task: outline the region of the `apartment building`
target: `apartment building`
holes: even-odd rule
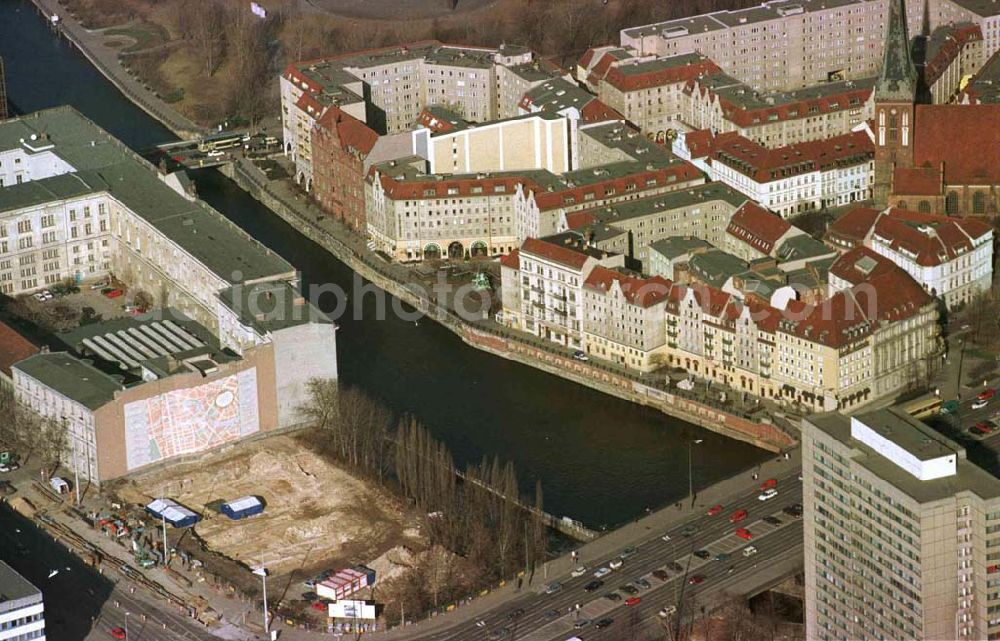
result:
[[[929,93],[930,101],[935,104],[943,104],[955,101],[964,84],[971,76],[975,75],[986,61],[982,32],[978,25],[970,23],[944,25],[937,28],[926,41],[925,46],[923,71],[924,85]]]
[[[721,11],[622,30],[621,45],[636,51],[642,56],[652,54],[663,57],[696,52],[708,57],[727,73],[761,93],[791,90],[839,80],[850,80],[871,77],[878,73],[886,14],[886,2],[866,0],[773,0],[754,7],[733,11]],[[916,7],[911,7],[914,22],[921,19]]]
[[[665,315],[666,300],[672,286],[671,282],[659,277],[641,278],[601,266],[593,268],[581,287],[583,299],[583,351],[601,359],[623,365],[635,371],[647,372],[662,366],[666,346]]]
[[[564,77],[557,77],[535,86],[524,94],[518,104],[520,112],[524,114],[547,112],[565,115],[575,122],[590,123],[623,120],[624,116],[607,105],[573,81]]]
[[[27,294],[68,279],[83,281],[115,275],[136,291],[147,291],[160,305],[175,307],[216,332],[222,323],[217,294],[231,286],[249,282],[295,282],[298,276],[294,268],[201,201],[168,185],[165,178],[151,165],[74,110],[60,107],[0,122],[0,169],[3,173],[0,206],[0,293],[11,295]]]
[[[618,267],[623,265],[623,258],[595,248],[569,233],[545,239],[528,238],[522,243],[519,249],[503,258],[501,273],[504,305],[499,320],[504,324],[571,349],[582,350],[584,345],[584,300],[581,287],[597,266]]]
[[[863,245],[898,265],[914,278],[931,295],[942,299],[949,308],[968,302],[979,292],[987,290],[991,286],[993,269],[993,231],[990,225],[974,218],[959,218],[920,213],[904,209],[893,208],[882,210],[859,208],[850,212],[830,226],[825,239],[827,243],[841,251]]]
[[[586,84],[595,92],[600,100],[621,114],[655,141],[663,143],[677,131],[687,128],[681,122],[688,109],[689,98],[684,91],[687,85],[702,76],[719,72],[719,68],[705,56],[693,53],[661,58],[655,56],[637,57],[620,57],[619,48],[596,56],[591,49],[588,53],[598,59],[593,69],[588,72]],[[581,59],[581,70],[584,63]]]
[[[45,629],[43,596],[41,591],[5,562],[0,559],[0,639],[7,641],[46,641]]]
[[[438,127],[438,132],[424,126],[412,132],[412,144],[415,155],[428,159],[429,172],[433,174],[458,174],[528,170],[546,170],[558,175],[572,170],[573,129],[569,118],[552,112],[540,112],[479,124],[449,121],[447,127]]]
[[[713,136],[709,130],[679,134],[672,145],[676,155],[690,161],[707,173],[711,179],[724,182],[753,200],[787,218],[811,211],[848,204],[871,198],[874,179],[874,144],[866,131],[859,131],[822,140],[769,149],[734,132]]]
[[[405,45],[382,48],[290,64],[281,75],[280,86],[285,153],[294,159],[296,166],[296,179],[308,192],[313,180],[311,135],[317,119],[327,107],[334,105],[361,121],[380,135],[398,133],[410,130],[424,107],[430,105],[446,107],[469,121],[482,122],[496,119],[501,116],[500,100],[515,100],[504,105],[502,115],[516,115],[516,104],[524,93],[513,94],[523,88],[531,88],[541,81],[537,76],[557,77],[559,72],[550,65],[539,65],[528,73],[523,65],[534,65],[534,55],[527,49],[504,45],[496,49],[448,45],[435,41],[422,41]],[[514,73],[497,72],[501,66],[516,69]]]
[[[735,132],[768,148],[775,148],[848,134],[874,114],[872,96],[875,77],[826,83],[801,89],[763,94],[729,75],[718,73],[700,77],[687,83],[682,92],[682,112],[680,120],[684,130],[708,129],[717,134]]]
[[[849,417],[842,414],[813,415],[802,420],[805,569],[806,637],[818,641],[896,639],[1000,639],[1000,620],[995,616],[1000,600],[996,591],[998,566],[995,533],[1000,526],[1000,484],[995,476],[969,459],[966,449],[898,409],[884,409]]]
[[[1000,51],[997,51],[984,63],[976,75],[969,80],[955,98],[956,102],[963,105],[990,104],[1000,103]]]

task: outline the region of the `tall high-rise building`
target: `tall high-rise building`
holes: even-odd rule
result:
[[[7,564],[0,560],[0,639],[14,641],[45,641],[44,603],[41,591]]]
[[[839,414],[815,415],[804,420],[802,432],[807,638],[817,640],[970,639],[1000,639],[1000,479],[968,459],[964,448],[899,410],[887,409],[850,417]]]

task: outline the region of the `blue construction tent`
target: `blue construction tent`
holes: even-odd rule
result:
[[[265,508],[263,501],[257,497],[253,496],[247,496],[231,501],[222,504],[220,511],[231,519],[236,520],[256,515],[262,513]]]
[[[145,507],[145,511],[158,519],[162,519],[169,523],[176,528],[184,528],[192,526],[202,519],[198,514],[170,499],[158,499],[153,501]]]

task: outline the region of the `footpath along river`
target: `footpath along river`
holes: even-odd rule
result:
[[[688,493],[688,439],[704,440],[692,448],[695,487],[704,487],[768,459],[767,452],[692,426],[681,421],[469,347],[448,330],[427,319],[416,324],[387,315],[386,320],[376,320],[374,296],[367,295],[361,317],[341,316],[338,349],[342,384],[361,387],[397,411],[415,416],[451,449],[459,465],[487,456],[515,462],[523,489],[530,494],[537,478],[543,483],[546,511],[579,519],[590,527],[612,526],[633,519],[645,511],[678,500]],[[0,54],[6,62],[8,96],[19,113],[70,104],[136,150],[175,138],[168,130],[126,99],[67,42],[52,33],[27,0],[0,0]],[[194,174],[199,196],[300,269],[304,285],[334,282],[350,293],[354,272],[297,232],[215,170],[204,170]]]

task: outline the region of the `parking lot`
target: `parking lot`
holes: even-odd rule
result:
[[[41,331],[54,333],[73,329],[84,324],[121,317],[130,313],[136,313],[134,295],[105,279],[82,282],[79,286],[57,285],[14,299],[5,306],[4,311],[6,315],[20,319],[26,323],[37,326]]]

